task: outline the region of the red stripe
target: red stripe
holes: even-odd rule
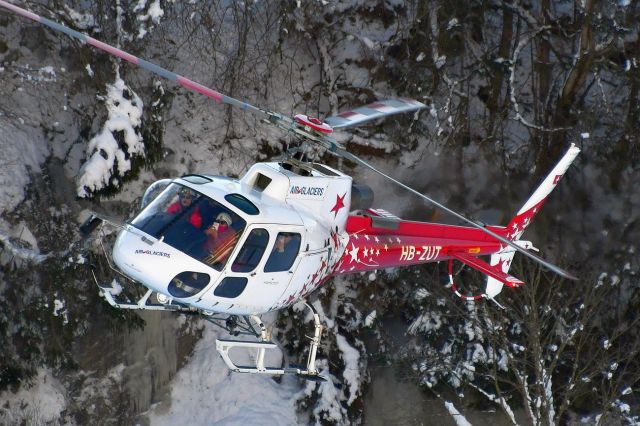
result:
[[[107,52],[113,55],[136,65],[140,62],[138,58],[128,53],[107,44],[88,36],[86,36],[86,42],[91,45],[97,48]]]
[[[218,102],[222,102],[223,95],[215,90],[208,88],[200,84],[181,76],[177,76],[177,82],[181,85],[186,88],[197,92],[215,100]]]

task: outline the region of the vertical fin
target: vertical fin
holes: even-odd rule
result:
[[[511,220],[507,226],[507,238],[513,241],[518,241],[529,224],[540,209],[553,189],[555,188],[559,181],[580,151],[581,150],[572,143],[569,149],[517,213]],[[490,265],[494,266],[498,265],[504,273],[508,273],[515,251],[507,246],[503,251],[493,254],[490,259]],[[500,293],[504,284],[492,277],[487,277],[486,288],[486,296],[492,299]]]
[[[509,251],[501,252],[491,255],[490,262],[489,262],[491,266],[498,266],[504,273],[508,273],[515,251],[511,250]],[[492,299],[500,293],[503,287],[503,283],[493,277],[487,276],[486,288],[485,293],[488,298]]]
[[[515,217],[512,218],[507,227],[508,232],[507,237],[512,240],[518,240],[535,215],[540,209],[546,200],[548,196],[555,187],[568,168],[580,151],[581,150],[572,143],[569,149],[547,176],[518,212]]]

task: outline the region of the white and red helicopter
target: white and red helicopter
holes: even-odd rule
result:
[[[512,257],[519,252],[566,278],[575,279],[571,274],[528,252],[535,249],[530,242],[519,239],[579,152],[573,144],[518,212],[506,226],[488,226],[471,220],[392,178],[346,150],[331,137],[332,132],[393,114],[418,110],[425,107],[421,102],[405,99],[384,100],[321,120],[303,115],[290,118],[234,99],[130,54],[4,1],[0,0],[0,6],[59,31],[222,103],[229,104],[264,116],[264,121],[373,171],[470,225],[460,226],[403,220],[384,210],[371,208],[373,199],[371,188],[354,184],[351,177],[329,166],[292,156],[280,161],[254,164],[241,179],[201,174],[157,181],[146,190],[139,214],[121,226],[111,254],[115,269],[130,282],[146,290],[138,300],[123,297],[115,287],[98,284],[106,300],[115,308],[201,313],[236,336],[240,331],[255,335],[259,340],[218,339],[216,347],[229,368],[236,372],[274,374],[293,373],[312,379],[320,378],[315,367],[315,359],[322,331],[320,319],[312,307],[315,329],[305,367],[266,367],[265,352],[275,348],[259,315],[284,308],[306,299],[309,294],[337,275],[434,262],[448,262],[450,287],[462,299],[494,299],[504,286],[517,287],[524,283],[509,274]],[[487,275],[485,292],[476,296],[465,296],[458,291],[453,280],[452,265],[456,260]],[[258,349],[254,365],[237,366],[231,358],[231,348]],[[95,214],[80,228],[87,233],[110,222]],[[489,256],[488,263],[479,256]]]

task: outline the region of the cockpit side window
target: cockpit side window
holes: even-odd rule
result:
[[[269,240],[269,233],[264,229],[259,228],[251,230],[238,254],[233,262],[231,269],[234,272],[242,272],[246,273],[254,270],[263,257],[265,251]]]
[[[188,187],[176,183],[172,183],[149,204],[131,223],[137,228],[194,258],[198,259],[217,270],[222,270],[247,224],[240,216],[216,201]]]
[[[145,192],[141,201],[141,209],[143,209],[153,201],[156,197],[159,194],[171,183],[171,179],[164,179],[157,181],[150,185]]]
[[[271,253],[265,265],[264,272],[279,272],[289,270],[293,264],[299,252],[301,240],[301,235],[298,233],[280,232],[277,236]]]

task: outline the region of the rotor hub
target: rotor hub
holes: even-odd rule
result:
[[[294,120],[305,127],[320,133],[325,134],[330,134],[333,132],[333,128],[331,126],[315,117],[310,117],[306,115],[300,114],[294,115]]]

